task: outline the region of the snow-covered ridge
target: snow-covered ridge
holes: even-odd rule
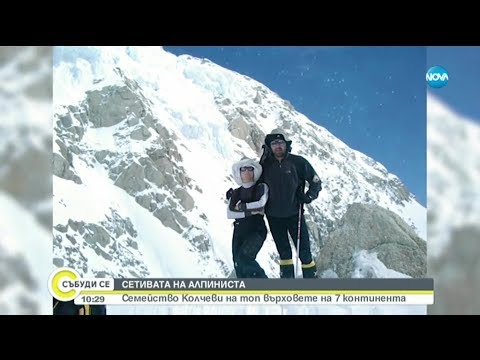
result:
[[[376,204],[397,214],[426,241],[426,209],[419,204],[396,176],[379,163],[347,145],[294,109],[291,104],[255,80],[221,67],[207,60],[184,56],[177,57],[158,47],[60,48],[55,49],[54,66],[54,173],[54,261],[57,266],[76,264],[84,275],[146,276],[159,277],[223,277],[231,274],[231,224],[226,218],[225,191],[236,186],[231,175],[231,165],[245,155],[258,159],[265,134],[280,127],[293,142],[293,152],[309,159],[324,183],[319,199],[306,208],[316,254],[351,204],[356,202]],[[258,257],[270,277],[278,277],[278,256],[270,233]],[[394,273],[387,268],[380,276]],[[375,255],[368,253],[364,259],[374,259]],[[384,269],[373,262],[372,268]]]

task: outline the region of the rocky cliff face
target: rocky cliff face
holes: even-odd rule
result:
[[[425,277],[427,268],[426,264],[427,254],[426,242],[422,239],[396,214],[377,205],[356,203],[349,206],[344,216],[339,220],[335,230],[329,236],[323,248],[317,261],[320,270],[329,274],[335,273],[339,278],[363,277],[372,278],[379,277],[373,268],[358,268],[358,257],[363,250],[364,255],[370,254],[376,256],[386,267],[399,273],[418,278]]]
[[[279,127],[293,140],[293,152],[309,160],[323,181],[323,189],[318,200],[306,207],[306,218],[312,237],[313,249],[324,270],[335,269],[338,276],[350,276],[353,269],[349,260],[354,250],[376,251],[380,260],[396,271],[416,277],[425,273],[425,227],[426,213],[398,178],[378,162],[349,147],[323,128],[296,111],[292,105],[260,83],[207,61],[184,56],[176,57],[162,50],[124,48],[106,49],[81,48],[72,55],[67,48],[60,51],[56,60],[54,81],[62,91],[55,100],[54,129],[54,253],[56,266],[73,266],[84,275],[113,276],[189,276],[228,277],[233,269],[231,258],[231,222],[226,219],[225,190],[236,186],[231,175],[231,165],[245,155],[259,159],[264,136]],[[270,277],[278,277],[278,256],[270,233],[258,257]],[[334,253],[335,265],[326,255]],[[67,98],[68,91],[76,97]]]

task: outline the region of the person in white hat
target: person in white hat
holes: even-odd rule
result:
[[[268,186],[264,183],[257,183],[262,173],[262,168],[258,162],[252,159],[244,158],[232,166],[232,173],[235,180],[240,187],[227,191],[227,198],[229,202],[227,209],[227,217],[234,220],[234,230],[232,242],[232,250],[234,266],[237,278],[267,278],[265,272],[256,260],[257,255],[263,245],[267,235],[267,230],[264,219],[264,208],[268,199]]]

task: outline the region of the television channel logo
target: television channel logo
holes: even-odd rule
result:
[[[434,88],[439,88],[443,87],[448,83],[449,77],[448,73],[446,69],[440,66],[433,66],[427,71],[426,76],[426,80],[429,86],[433,87]]]

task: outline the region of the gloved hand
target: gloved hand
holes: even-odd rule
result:
[[[246,209],[246,203],[243,202],[239,200],[235,206],[235,209],[238,211],[245,211]]]
[[[231,200],[230,199],[233,193],[233,189],[231,188],[226,192],[226,196],[227,200]]]
[[[299,203],[306,204],[310,204],[312,202],[312,198],[307,194],[301,191],[298,191],[297,194],[297,198],[299,202]]]
[[[271,156],[272,152],[270,147],[265,145],[262,145],[263,152],[260,158],[259,162],[262,167],[266,159],[270,156]]]

